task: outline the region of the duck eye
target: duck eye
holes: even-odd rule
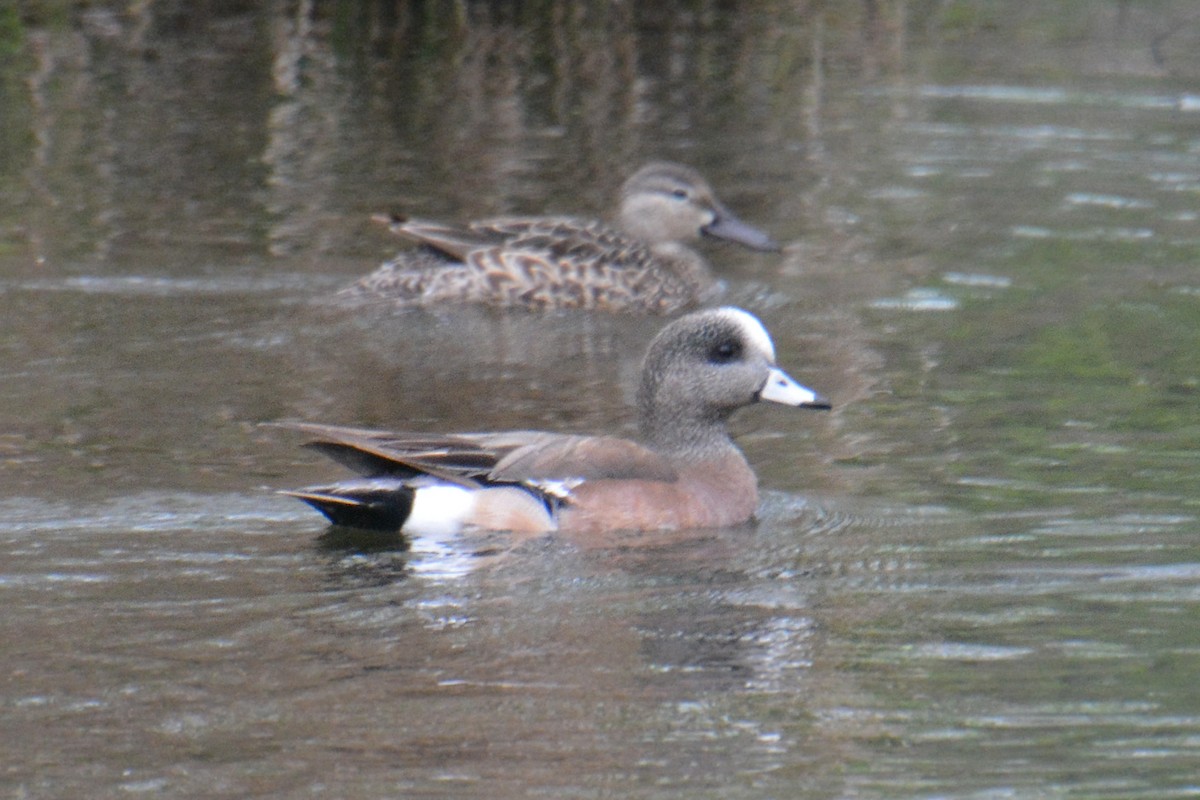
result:
[[[739,342],[733,341],[724,341],[716,344],[709,350],[708,359],[711,363],[718,364],[726,364],[737,360],[742,355],[742,348]]]
[[[671,196],[676,199],[681,200],[686,200],[688,197],[688,193],[685,189],[681,188],[677,188],[671,191]]]

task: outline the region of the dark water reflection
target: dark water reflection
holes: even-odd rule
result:
[[[1200,726],[1195,619],[1200,571],[1194,468],[1200,453],[1200,324],[1196,16],[1189,3],[1089,3],[1087,14],[986,3],[727,4],[468,4],[457,22],[429,4],[93,4],[74,14],[0,11],[0,475],[2,789],[15,797],[300,797],[1160,797],[1193,796]],[[765,318],[787,369],[835,399],[829,416],[754,408],[734,423],[766,490],[757,527],[665,537],[585,541],[470,537],[401,543],[326,534],[314,514],[272,491],[329,477],[332,469],[262,422],[287,418],[439,430],[513,426],[625,431],[640,350],[662,321],[582,315],[348,312],[319,301],[397,247],[366,219],[391,207],[448,217],[546,209],[603,214],[627,169],[653,156],[696,163],[737,211],[788,244],[783,258],[706,247],[735,301]]]

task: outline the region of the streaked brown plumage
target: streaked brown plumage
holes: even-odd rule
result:
[[[768,235],[740,221],[718,200],[708,183],[692,168],[668,162],[654,162],[638,170],[623,185],[615,224],[571,217],[504,217],[457,225],[398,217],[380,219],[394,232],[419,244],[340,292],[341,299],[381,301],[412,306],[466,303],[539,309],[562,308],[669,313],[697,304],[713,291],[715,284],[704,258],[684,244],[706,236],[726,239],[756,250],[779,249]]]

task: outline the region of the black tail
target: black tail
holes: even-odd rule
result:
[[[349,481],[327,486],[306,488],[282,493],[304,501],[325,515],[333,525],[377,531],[396,532],[400,530],[412,511],[414,490],[397,480],[379,479],[368,479],[357,481]]]

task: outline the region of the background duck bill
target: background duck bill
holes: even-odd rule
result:
[[[719,215],[712,223],[702,228],[702,233],[709,236],[737,243],[752,249],[762,251],[777,251],[781,249],[778,243],[766,233],[742,221],[728,212]]]

